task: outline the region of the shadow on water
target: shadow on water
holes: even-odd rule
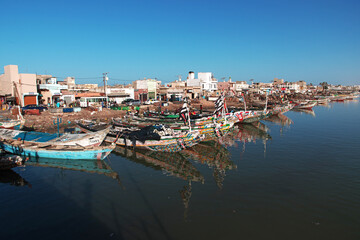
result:
[[[0,171],[0,183],[9,184],[12,186],[20,187],[25,186],[27,186],[31,188],[31,184],[28,182],[26,180],[13,170],[9,169],[11,170],[4,170]]]

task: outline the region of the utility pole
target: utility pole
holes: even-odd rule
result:
[[[109,73],[105,72],[107,73],[103,73],[104,88],[105,95],[106,97],[106,108],[108,108],[108,103],[107,88],[107,84],[108,78],[107,74]]]

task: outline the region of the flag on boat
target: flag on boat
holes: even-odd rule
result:
[[[224,107],[225,100],[223,95],[222,95],[216,100],[215,105],[215,110],[213,114],[216,115],[220,115]]]
[[[183,120],[185,124],[189,119],[189,109],[186,102],[185,102],[182,107],[180,111],[179,118]]]

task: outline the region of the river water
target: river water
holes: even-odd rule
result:
[[[0,172],[0,239],[201,239],[360,239],[360,105],[357,100],[343,103],[332,103],[328,107],[316,106],[313,112],[289,112],[279,117],[264,121],[256,126],[240,126],[218,142],[208,142],[177,154],[169,154],[140,151],[136,152],[118,148],[104,162],[90,161],[64,161],[45,159],[31,162],[25,167],[18,167],[12,171]]]

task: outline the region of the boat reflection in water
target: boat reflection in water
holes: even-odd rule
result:
[[[179,152],[172,153],[168,152],[156,152],[143,149],[131,149],[118,146],[114,149],[113,153],[129,160],[157,170],[163,171],[166,175],[176,177],[185,180],[187,183],[179,192],[184,205],[184,216],[186,220],[190,200],[192,195],[192,182],[196,182],[205,183],[204,177],[201,173],[192,163],[193,162],[205,165],[213,171],[212,175],[218,188],[222,190],[226,171],[237,169],[237,165],[231,160],[231,155],[227,148],[229,146],[235,146],[239,140],[244,143],[249,142],[256,142],[257,138],[266,141],[272,137],[267,133],[268,129],[267,126],[259,122],[251,124],[240,124],[235,126],[225,135],[214,140],[201,142],[193,147],[185,149]]]
[[[83,171],[81,172],[94,173],[104,175],[113,179],[116,179],[121,185],[118,173],[112,170],[110,166],[106,162],[102,160],[80,160],[78,159],[74,160],[70,160],[43,158],[36,158],[38,159],[33,158],[26,162],[26,166],[44,167],[57,168],[66,170]]]
[[[18,187],[27,186],[31,188],[31,184],[28,182],[16,172],[10,169],[11,170],[4,170],[0,171],[0,183],[8,184]]]
[[[311,109],[312,110],[306,109],[292,109],[292,111],[306,114],[310,115],[314,117],[316,116],[314,111]]]
[[[154,169],[163,171],[167,175],[176,177],[187,181],[187,185],[183,186],[183,187],[179,192],[185,208],[184,213],[184,217],[186,220],[189,206],[190,199],[192,194],[192,182],[199,182],[204,183],[204,178],[201,174],[184,155],[180,152],[156,152],[148,150],[140,149],[129,149],[118,146],[113,151],[114,154],[119,155],[128,159],[132,161]]]
[[[179,153],[199,163],[204,164],[213,169],[213,176],[216,183],[219,188],[222,189],[224,179],[226,175],[226,170],[236,169],[237,167],[234,162],[230,161],[230,154],[228,150],[218,141],[206,141],[208,142],[203,142],[188,149],[185,149]]]
[[[284,115],[280,113],[280,114],[273,115],[266,119],[264,120],[267,121],[268,121],[276,124],[282,126],[289,126],[293,124],[293,121],[285,115]]]
[[[233,129],[227,135],[222,138],[219,139],[220,143],[221,143],[226,146],[237,146],[237,142],[241,142],[245,143],[248,142],[252,142],[256,143],[256,140],[262,140],[266,142],[267,140],[271,139],[271,137],[268,133],[269,129],[266,125],[260,122],[255,122],[257,123],[247,124],[239,124],[235,125]]]
[[[141,164],[145,166],[150,167],[156,170],[161,170],[168,175],[177,177],[185,180],[199,182],[204,183],[204,178],[201,174],[182,154],[169,152],[157,152],[149,150],[141,149],[128,149],[118,146],[117,146],[113,152],[114,153],[130,160]]]

